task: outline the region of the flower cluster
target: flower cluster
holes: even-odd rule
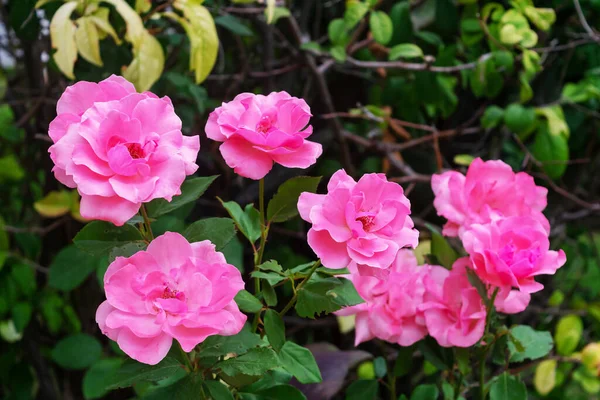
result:
[[[483,161],[477,158],[470,166],[465,176],[457,172],[448,172],[432,177],[432,187],[436,196],[434,204],[439,214],[449,219],[443,232],[450,236],[459,236],[468,255],[467,267],[473,270],[488,288],[490,296],[495,296],[495,307],[503,313],[518,313],[526,308],[530,300],[530,295],[543,289],[543,285],[535,281],[535,276],[554,273],[567,261],[563,250],[553,251],[549,249],[549,223],[542,213],[547,203],[547,189],[535,185],[533,178],[524,172],[514,173],[510,166],[501,161]]]

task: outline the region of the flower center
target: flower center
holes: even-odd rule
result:
[[[181,295],[183,295],[183,293],[179,292],[180,291],[170,289],[168,286],[165,286],[165,288],[162,295],[161,296],[162,299],[170,299],[175,298],[180,299]]]
[[[357,216],[356,220],[361,222],[365,231],[369,231],[370,229],[374,224],[374,216],[369,215],[366,215],[358,217]]]
[[[273,123],[268,115],[263,115],[260,119],[256,126],[256,131],[265,134],[269,131],[272,126]]]
[[[535,264],[541,256],[541,252],[539,248],[526,249],[518,250],[515,245],[511,242],[506,245],[499,251],[498,255],[507,265],[511,265],[520,261],[524,260],[531,265]]]
[[[144,151],[142,147],[139,143],[128,143],[124,145],[127,147],[127,148],[132,158],[135,159],[143,158],[145,156]]]

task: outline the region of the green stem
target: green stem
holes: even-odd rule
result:
[[[188,353],[185,352],[181,346],[181,345],[178,344],[179,349],[183,359],[186,365],[190,372],[193,371],[193,367],[189,358]]]
[[[150,220],[149,218],[144,204],[143,203],[140,209],[142,216],[144,220],[144,225],[146,229],[146,232],[149,237],[150,241],[154,239],[154,237],[151,226]]]
[[[481,392],[480,400],[485,400],[486,396],[485,385],[485,369],[488,352],[491,347],[491,343],[486,343],[480,362],[480,394]],[[494,307],[495,300],[498,294],[499,288],[496,288],[493,293],[491,297],[487,306],[487,312],[486,316],[485,329],[483,337],[484,341],[487,336],[489,332],[491,323],[491,317]]]
[[[255,254],[255,262],[254,271],[258,271],[262,261],[266,245],[266,241],[268,236],[269,226],[265,224],[265,200],[264,178],[259,180],[259,209],[261,229],[261,234],[259,247]],[[260,314],[261,310],[255,314],[252,326],[252,331],[255,332],[258,326]],[[260,278],[254,278],[255,295],[259,294],[261,287],[260,282]]]
[[[388,379],[390,394],[390,399],[392,400],[396,400],[397,398],[396,383],[396,378],[394,374],[394,370],[392,365],[392,368],[388,368]]]
[[[321,265],[321,260],[317,260],[311,268],[308,273],[308,274],[301,283],[297,286],[296,291],[292,298],[284,308],[279,314],[280,316],[284,316],[294,305],[297,299],[298,295],[299,292],[302,288],[309,280],[318,267]]]

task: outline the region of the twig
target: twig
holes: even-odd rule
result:
[[[579,0],[573,0],[574,5],[579,18],[581,24],[587,33],[596,41],[600,41],[600,36],[591,28],[586,19],[580,4]]]
[[[37,234],[43,236],[65,223],[69,218],[65,216],[65,217],[59,219],[47,226],[43,227],[15,227],[7,225],[4,225],[3,230],[12,233],[28,233]]]

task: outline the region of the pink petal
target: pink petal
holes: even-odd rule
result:
[[[128,328],[124,328],[120,330],[117,341],[120,348],[122,350],[130,357],[145,364],[156,365],[166,356],[170,349],[172,343],[172,339],[169,335],[162,333],[155,337],[151,338],[142,338],[135,335]]]
[[[168,271],[175,268],[180,268],[193,256],[192,247],[184,237],[178,233],[166,232],[166,233],[154,239],[147,248],[147,252],[151,254],[164,271]]]
[[[225,161],[229,167],[233,168],[236,173],[240,175],[251,179],[258,180],[262,178],[271,170],[273,163],[272,159],[266,154],[253,148],[253,145],[237,135],[230,138],[219,147],[220,151]]]
[[[141,121],[142,132],[155,132],[161,135],[174,130],[181,131],[181,121],[175,113],[172,105],[168,98],[158,99],[148,98],[138,103],[132,113],[132,118]]]
[[[345,243],[339,243],[334,240],[327,231],[317,231],[311,228],[308,233],[307,237],[309,245],[321,260],[325,267],[336,269],[346,268],[349,264],[351,260],[348,254]]]
[[[313,208],[322,204],[326,196],[307,192],[303,192],[299,197],[298,202],[298,208],[301,218],[308,222],[311,222],[310,217],[310,213]]]
[[[307,168],[316,163],[317,158],[322,154],[322,145],[318,143],[307,141],[305,141],[300,147],[290,154],[273,155],[273,160],[284,167],[293,168]]]
[[[140,207],[140,203],[133,203],[119,197],[118,196],[106,197],[87,195],[82,195],[80,206],[80,211],[82,218],[90,220],[102,220],[110,222],[118,226],[121,226],[135,215],[138,211]]]

